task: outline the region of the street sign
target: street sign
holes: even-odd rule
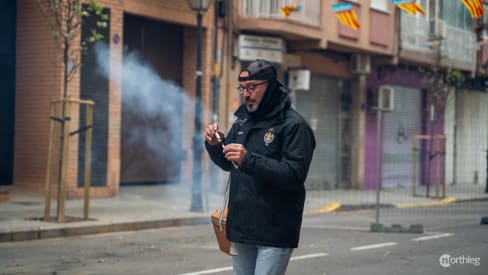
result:
[[[249,35],[245,35],[241,34],[239,37],[239,60],[248,60],[265,59],[271,62],[280,64],[283,63],[283,54],[286,50],[285,46],[285,42],[283,39],[276,37],[263,36]]]

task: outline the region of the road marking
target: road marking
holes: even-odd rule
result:
[[[371,249],[379,248],[384,247],[397,245],[397,243],[395,242],[388,242],[386,243],[382,243],[371,245],[355,247],[350,249],[352,251],[357,251]]]
[[[440,234],[434,235],[421,237],[415,238],[410,240],[415,241],[421,241],[435,239],[447,237],[454,235],[451,233],[442,233]]]
[[[292,257],[291,256],[290,261],[298,260],[301,260],[313,258],[324,257],[329,255],[326,253],[316,253],[314,254],[310,254],[299,256]]]
[[[315,209],[304,211],[304,215],[312,215],[317,214],[330,213],[334,212],[339,209],[340,209],[341,205],[339,202],[332,202],[325,205],[318,209]]]
[[[232,266],[229,267],[219,268],[207,270],[200,271],[188,273],[180,274],[181,275],[196,275],[207,274],[211,274],[220,272],[224,271],[228,271],[232,270]]]
[[[397,208],[409,208],[422,207],[435,206],[449,204],[455,202],[456,202],[456,198],[451,197],[447,197],[439,201],[430,202],[410,203],[406,203],[396,204]]]
[[[218,268],[193,272],[181,274],[178,275],[196,275],[211,274],[226,271],[231,271],[232,269],[232,265],[228,267]],[[290,260],[291,261],[308,259],[328,256],[328,254],[326,253],[317,253],[313,254],[308,254],[299,256],[291,257]]]
[[[311,225],[303,224],[302,226],[303,228],[318,229],[322,229],[341,230],[360,231],[370,231],[370,228],[368,227],[362,227],[346,226],[342,226],[324,225]]]

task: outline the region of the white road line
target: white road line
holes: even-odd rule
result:
[[[232,269],[232,265],[228,267],[218,268],[193,272],[189,273],[179,274],[180,275],[196,275],[211,274],[220,272],[225,271],[231,271]],[[299,256],[292,257],[291,256],[290,261],[301,260],[313,258],[324,257],[329,255],[326,253],[316,253],[314,254],[310,254]]]
[[[316,254],[311,254],[299,256],[292,257],[291,256],[290,261],[301,260],[313,258],[324,257],[329,255],[326,253],[314,253]]]
[[[211,274],[220,272],[224,271],[228,271],[232,270],[232,266],[229,267],[219,268],[207,270],[200,271],[188,273],[180,274],[181,275],[196,275],[207,274]]]
[[[447,237],[454,235],[451,233],[443,233],[441,234],[433,235],[421,237],[415,238],[410,240],[415,241],[417,242],[420,241],[435,239]]]
[[[371,245],[356,247],[349,249],[352,251],[357,251],[371,249],[379,248],[384,247],[397,245],[397,243],[395,242],[388,242],[386,243],[382,243]]]

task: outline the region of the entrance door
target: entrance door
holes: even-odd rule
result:
[[[124,19],[124,68],[129,69],[128,75],[124,74],[122,83],[121,168],[121,183],[151,183],[177,181],[179,176],[182,157],[182,97],[184,93],[182,89],[183,53],[183,26],[131,15],[125,14]]]
[[[14,133],[15,81],[15,39],[16,35],[15,20],[16,10],[15,0],[0,1],[0,185],[11,185],[13,181],[13,161]]]
[[[337,163],[338,151],[337,147],[338,139],[339,115],[341,111],[340,102],[340,93],[341,85],[339,85],[340,81],[337,79],[325,76],[311,75],[310,91],[296,91],[296,108],[307,120],[314,131],[317,144],[307,179],[306,188],[310,190],[317,190],[332,189],[337,187],[337,181],[338,161]]]

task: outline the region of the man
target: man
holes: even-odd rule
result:
[[[305,196],[304,184],[312,158],[315,142],[314,134],[305,120],[292,108],[287,89],[278,81],[275,67],[268,61],[259,59],[250,63],[245,70],[241,71],[238,78],[239,84],[238,90],[245,101],[234,114],[237,118],[223,142],[223,148],[215,134],[218,130],[216,123],[210,125],[204,130],[205,145],[212,161],[225,171],[230,171],[230,190],[226,228],[228,239],[232,242],[233,265],[234,275],[273,275],[284,274],[293,250],[298,246]],[[222,137],[224,133],[218,132]]]

